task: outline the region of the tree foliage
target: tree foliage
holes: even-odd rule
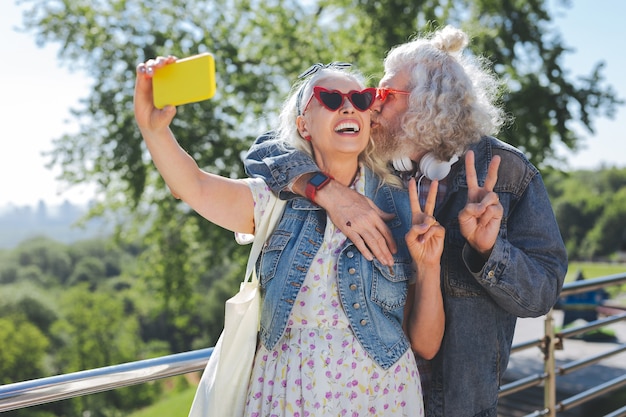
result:
[[[112,241],[84,241],[70,245],[60,244],[49,238],[37,238],[26,241],[12,250],[0,253],[0,276],[6,276],[7,269],[20,278],[35,270],[47,279],[0,282],[0,338],[6,342],[0,350],[0,384],[9,383],[119,364],[171,353],[169,346],[174,344],[167,337],[153,338],[145,329],[150,328],[151,317],[159,316],[156,305],[147,303],[153,296],[139,277],[135,275],[137,251],[135,246],[119,247]],[[130,410],[151,403],[161,388],[161,384],[142,384],[134,387],[43,405],[34,410],[10,412],[11,416],[27,416],[82,415],[88,411],[93,417],[119,415],[121,410]],[[63,268],[47,268],[40,256],[55,253],[54,259],[67,260]]]
[[[243,176],[241,157],[256,136],[273,126],[274,118],[292,82],[300,72],[315,62],[350,61],[366,74],[372,74],[372,85],[382,74],[382,58],[390,48],[411,38],[417,33],[452,23],[465,29],[472,37],[471,52],[489,57],[494,71],[504,79],[510,89],[501,96],[508,110],[517,121],[500,134],[504,140],[523,149],[537,166],[552,164],[558,143],[574,149],[580,143],[573,122],[593,130],[593,120],[600,115],[612,115],[619,102],[611,87],[604,84],[601,62],[597,64],[589,75],[577,80],[570,79],[561,61],[568,50],[553,25],[544,0],[332,0],[184,0],[148,3],[135,0],[22,0],[30,6],[23,19],[26,30],[34,33],[39,44],[57,43],[61,60],[71,67],[87,72],[93,80],[92,92],[73,113],[80,125],[79,132],[56,138],[49,163],[62,168],[62,179],[70,183],[95,183],[100,191],[100,204],[92,209],[92,216],[120,216],[117,238],[131,242],[142,241],[149,249],[142,254],[141,276],[161,295],[163,328],[177,333],[175,349],[185,348],[204,331],[188,325],[197,319],[194,312],[205,306],[205,293],[197,293],[197,285],[223,300],[230,291],[213,290],[217,281],[234,291],[248,249],[236,246],[232,234],[209,224],[172,197],[151,162],[134,121],[132,103],[136,64],[149,58],[170,54],[181,57],[207,51],[216,55],[218,91],[212,100],[180,107],[171,127],[183,147],[205,170],[231,177]],[[573,229],[567,232],[577,237],[583,232]],[[84,269],[97,267],[93,262]],[[38,271],[31,271],[34,280]]]
[[[611,167],[596,171],[584,170],[567,173],[554,172],[546,177],[546,182],[553,204],[554,209],[561,233],[566,245],[570,259],[587,260],[609,259],[615,256],[617,252],[626,253],[626,169]]]
[[[137,315],[128,315],[123,297],[104,290],[90,292],[85,285],[76,285],[64,293],[61,302],[61,319],[54,324],[53,332],[57,338],[62,340],[55,354],[55,362],[63,372],[73,372],[98,368],[114,364],[133,362],[142,356],[141,349],[143,345],[140,336],[138,319]],[[154,392],[154,388],[147,384],[143,384],[128,389],[131,398],[136,397],[149,401],[142,403],[128,399],[129,393],[122,390],[112,390],[100,396],[81,396],[71,401],[70,407],[75,410],[76,415],[84,414],[87,409],[92,416],[108,416],[113,407],[124,410],[131,405],[146,405],[154,396],[146,393]]]
[[[138,1],[66,1],[24,0],[33,6],[25,16],[26,28],[35,32],[39,43],[55,42],[61,45],[60,56],[66,62],[86,70],[94,79],[93,93],[74,114],[84,122],[81,133],[58,138],[52,162],[63,166],[65,179],[71,182],[96,182],[118,199],[121,191],[129,204],[139,204],[148,185],[160,184],[148,162],[132,117],[131,104],[135,64],[148,58],[166,54],[184,56],[206,51],[215,53],[218,65],[218,94],[211,102],[183,107],[174,124],[179,141],[203,165],[225,175],[241,175],[239,153],[247,148],[249,141],[272,123],[260,118],[275,112],[295,75],[310,63],[318,61],[343,60],[354,62],[364,71],[379,77],[382,57],[389,48],[405,41],[417,33],[447,24],[459,25],[472,35],[471,50],[489,58],[495,71],[507,81],[509,90],[502,98],[517,122],[501,135],[507,142],[525,149],[536,164],[553,161],[556,142],[575,149],[580,139],[570,125],[576,120],[593,132],[593,119],[600,115],[613,115],[619,101],[611,87],[604,84],[601,62],[597,63],[589,75],[576,80],[569,79],[561,62],[568,49],[553,26],[544,0],[428,0],[417,2],[398,0],[289,1],[281,0],[266,2],[241,0],[175,1],[148,6]],[[567,0],[557,6],[566,8]]]
[[[223,323],[223,302],[236,289],[248,248],[236,246],[232,234],[209,224],[171,196],[151,163],[133,119],[132,100],[136,64],[154,56],[171,54],[182,57],[209,50],[216,56],[218,92],[212,100],[180,107],[172,128],[182,146],[208,171],[232,177],[242,176],[241,155],[257,135],[272,127],[275,114],[297,74],[314,62],[349,61],[371,77],[374,85],[382,74],[382,58],[388,49],[411,38],[414,34],[448,24],[460,26],[472,36],[471,52],[487,56],[509,88],[501,97],[508,111],[516,120],[499,137],[524,150],[538,167],[554,164],[557,144],[576,149],[581,141],[573,127],[580,124],[593,133],[593,121],[600,115],[612,116],[621,101],[604,81],[601,61],[584,77],[572,80],[562,62],[569,51],[553,25],[544,0],[363,0],[261,1],[235,0],[144,2],[133,0],[21,0],[30,7],[24,17],[25,30],[34,33],[39,44],[59,44],[59,57],[67,66],[87,73],[93,79],[92,92],[72,111],[81,129],[56,139],[49,163],[62,168],[62,179],[71,184],[92,183],[100,189],[100,204],[92,209],[93,216],[111,216],[117,223],[116,238],[130,243],[121,249],[88,241],[68,248],[49,240],[34,239],[3,255],[0,267],[0,339],[12,341],[0,350],[0,375],[4,383],[135,360],[144,357],[213,345]],[[559,223],[571,259],[594,259],[609,256],[626,245],[626,171],[608,168],[599,172],[554,173],[546,178]],[[155,393],[147,386],[130,392],[118,392],[99,399],[87,397],[59,407],[58,415],[70,415],[90,409],[99,415],[149,400]]]
[[[15,382],[22,381],[34,378],[41,374],[43,367],[43,362],[49,341],[41,331],[21,314],[12,314],[12,315],[0,317],[0,340],[3,340],[3,346],[0,350],[0,385]]]

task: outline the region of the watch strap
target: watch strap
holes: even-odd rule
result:
[[[324,173],[318,172],[311,177],[307,183],[305,190],[305,195],[311,202],[315,202],[316,193],[328,184],[332,178],[332,177]]]

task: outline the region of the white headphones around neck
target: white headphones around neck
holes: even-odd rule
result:
[[[453,164],[458,161],[459,157],[455,155],[448,161],[442,161],[436,158],[432,152],[429,152],[422,157],[419,163],[419,171],[430,180],[440,180],[446,177],[449,173]],[[407,157],[397,159],[393,160],[392,164],[397,171],[413,171],[414,168],[413,161]]]

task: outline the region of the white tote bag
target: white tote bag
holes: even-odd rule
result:
[[[271,198],[264,216],[256,221],[254,238],[246,270],[246,274],[238,293],[226,301],[224,329],[219,338],[206,366],[198,387],[188,417],[243,417],[248,387],[256,348],[260,316],[260,290],[255,270],[255,264],[265,241],[274,229],[283,212],[285,203],[273,194]]]

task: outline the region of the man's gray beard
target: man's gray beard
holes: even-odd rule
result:
[[[386,127],[380,126],[372,131],[372,138],[376,146],[375,151],[380,158],[387,162],[400,158],[410,156],[413,152],[413,145],[405,140],[401,131],[402,130],[394,131]]]

